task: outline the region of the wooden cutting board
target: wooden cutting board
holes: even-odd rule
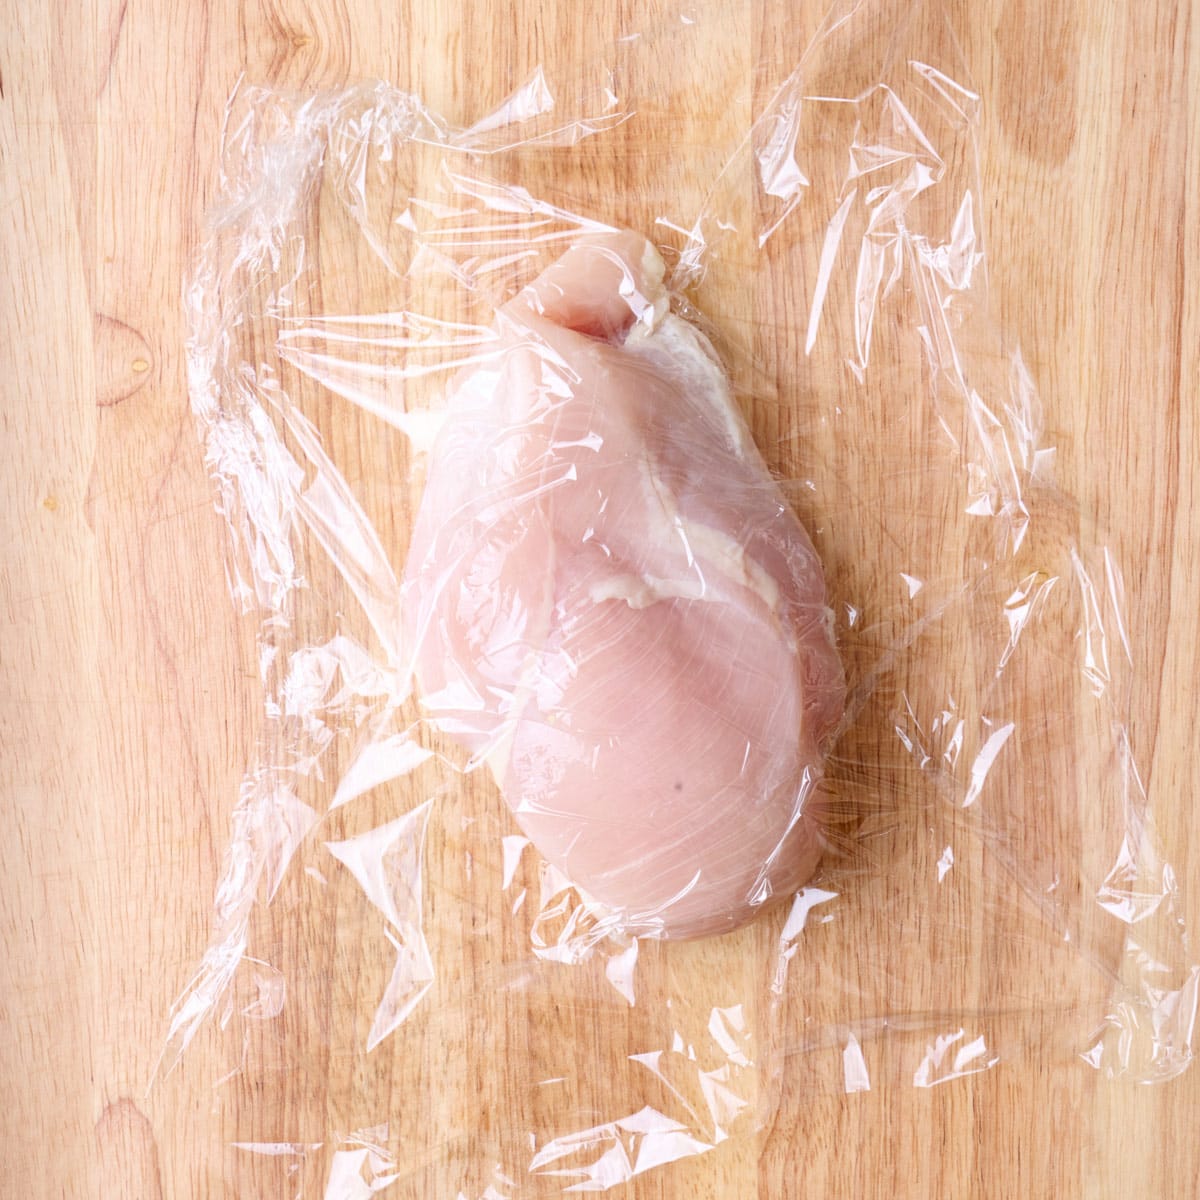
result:
[[[227,1144],[244,1133],[255,1094],[167,1087],[146,1093],[169,1007],[201,953],[232,802],[259,723],[252,629],[235,617],[226,593],[222,538],[186,401],[180,288],[214,184],[223,103],[239,77],[305,89],[374,76],[421,87],[432,108],[463,120],[533,69],[607,46],[638,7],[614,3],[459,6],[362,0],[156,0],[152,3],[5,0],[0,19],[0,221],[4,552],[0,567],[0,753],[4,862],[0,894],[0,1077],[10,1097],[0,1121],[0,1193],[15,1196],[187,1197],[260,1195]],[[1200,500],[1196,480],[1200,346],[1200,13],[1187,1],[981,0],[957,15],[965,57],[984,100],[981,149],[998,319],[1020,344],[1043,393],[1051,428],[1069,433],[1068,476],[1126,567],[1131,630],[1145,663],[1131,705],[1131,737],[1156,800],[1160,832],[1187,892],[1191,928],[1200,930],[1200,847],[1190,822],[1198,757],[1190,691],[1200,676]],[[1200,1070],[1158,1088],[1107,1084],[1084,1067],[1031,1062],[923,1092],[899,1087],[817,1099],[746,1146],[647,1174],[618,1194],[644,1196],[1079,1196],[1120,1198],[1200,1195]],[[771,58],[784,6],[723,3],[731,35],[695,39],[696,65]],[[682,98],[663,137],[704,141],[714,97]],[[392,1065],[392,1095],[408,1107],[430,1101],[402,1063]],[[262,1118],[262,1138],[289,1124],[286,1110]],[[819,4],[794,9],[794,22],[813,22]],[[486,1102],[505,1113],[503,1089]]]

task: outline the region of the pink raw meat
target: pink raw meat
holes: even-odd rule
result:
[[[845,679],[830,631],[821,566],[809,538],[766,471],[709,342],[691,324],[670,313],[660,257],[640,236],[616,233],[577,244],[496,315],[496,352],[461,373],[433,453],[406,569],[404,618],[423,703],[436,723],[489,765],[521,827],[542,854],[635,933],[686,938],[735,928],[770,899],[790,894],[811,875],[822,849],[818,792],[823,752],[843,712]]]

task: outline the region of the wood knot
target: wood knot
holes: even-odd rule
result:
[[[97,404],[102,407],[112,407],[129,398],[143,387],[152,374],[153,354],[145,338],[136,330],[122,321],[99,312],[95,317],[94,339],[97,388]]]

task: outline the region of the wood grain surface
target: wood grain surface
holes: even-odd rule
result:
[[[236,616],[226,592],[223,538],[186,400],[181,283],[214,193],[223,105],[239,78],[305,90],[373,76],[420,88],[433,109],[465,121],[536,66],[592,60],[626,28],[639,6],[619,2],[444,5],[427,0],[88,0],[0,0],[0,353],[3,554],[0,564],[0,785],[4,873],[0,886],[0,1079],[10,1097],[0,1117],[0,1195],[18,1197],[290,1196],[228,1143],[336,1113],[337,1085],[257,1111],[253,1081],[224,1092],[193,1084],[202,1071],[147,1092],[168,1010],[203,951],[231,806],[260,725],[253,624]],[[1200,674],[1200,501],[1196,480],[1200,370],[1200,14],[1188,0],[984,0],[947,6],[982,106],[980,150],[997,320],[1020,344],[1041,391],[1067,486],[1125,564],[1131,631],[1146,667],[1136,678],[1129,729],[1195,929],[1200,929],[1200,845],[1191,822],[1198,755],[1192,694]],[[613,1194],[643,1197],[1183,1197],[1200,1195],[1200,1070],[1154,1088],[1109,1083],[1077,1063],[1034,1059],[927,1090],[887,1086],[854,1095],[795,1096],[759,1135],[639,1179]],[[470,1106],[454,1107],[472,1073],[462,1066],[489,1036],[443,1019],[422,1059],[387,1059],[392,1104],[426,1106],[447,1139],[519,1140],[520,1101],[494,1072]],[[679,78],[734,79],[801,46],[823,6],[726,1]],[[682,92],[663,138],[704,148],[727,112],[702,88]],[[688,970],[750,972],[754,938],[708,944]],[[454,1156],[429,1161],[427,1195],[455,1195]],[[946,988],[977,993],[997,964],[964,964]],[[329,942],[299,948],[323,955],[336,987],[356,987]],[[320,1069],[331,1078],[347,1067],[326,1036]],[[615,1053],[600,1030],[593,1051],[602,1063]]]

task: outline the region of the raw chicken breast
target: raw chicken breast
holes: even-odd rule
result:
[[[810,877],[822,848],[818,790],[823,749],[842,713],[845,681],[829,628],[822,569],[810,540],[767,473],[708,340],[669,309],[660,257],[642,237],[614,234],[577,244],[496,315],[496,352],[461,373],[432,457],[406,569],[404,619],[422,700],[435,722],[489,766],[522,828],[544,857],[615,914],[624,930],[647,935],[690,937],[733,929],[773,897],[787,895]]]

